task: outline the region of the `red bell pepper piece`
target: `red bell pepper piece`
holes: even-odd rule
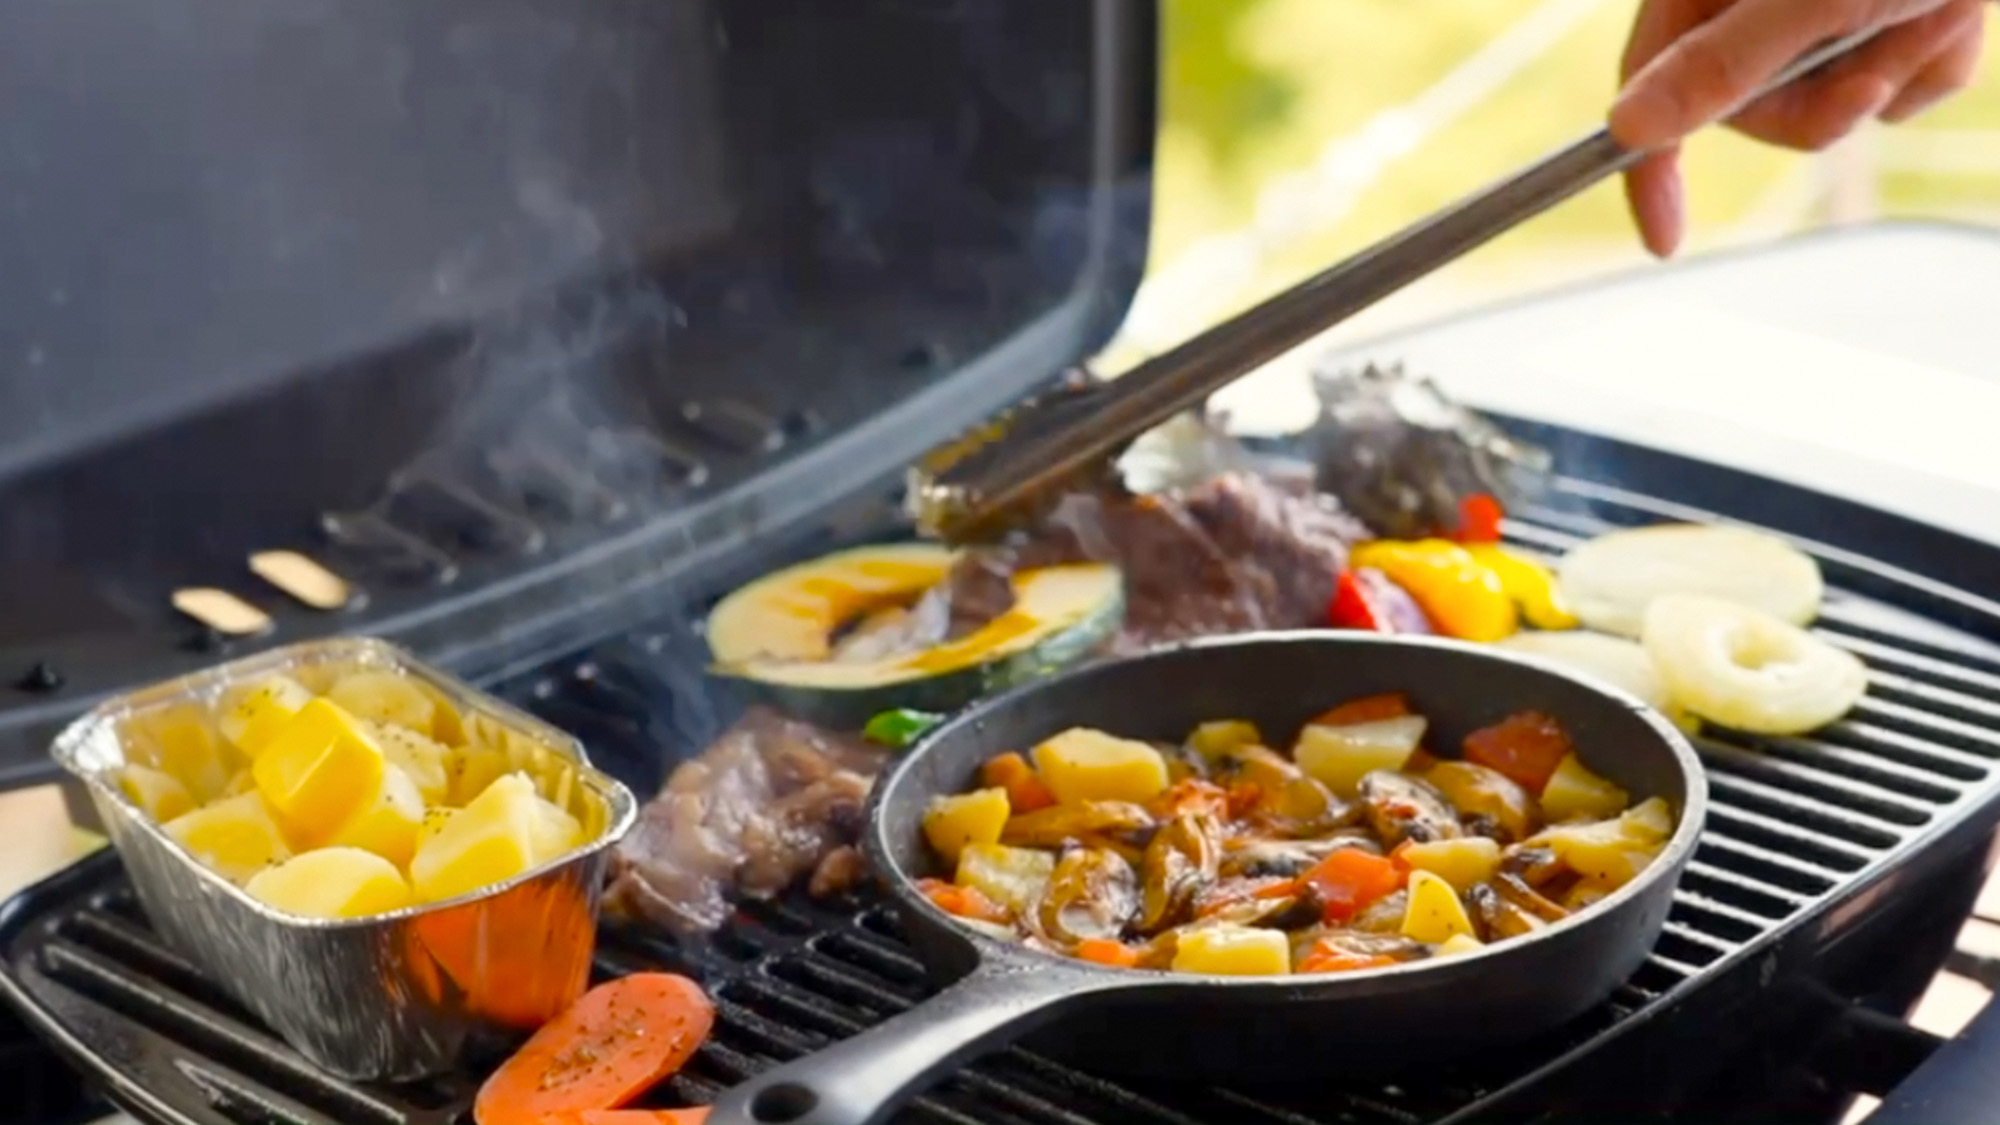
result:
[[[1311,725],[1340,726],[1379,721],[1403,717],[1413,714],[1407,695],[1397,692],[1373,695],[1350,700],[1319,714],[1310,721]]]
[[[1328,610],[1329,623],[1337,628],[1386,633],[1395,631],[1387,613],[1352,570],[1342,570],[1337,577],[1336,589]]]
[[[1480,493],[1465,497],[1460,503],[1459,526],[1453,536],[1458,542],[1475,544],[1496,543],[1501,540],[1501,522],[1505,513],[1498,500],[1491,495]]]
[[[1539,795],[1562,762],[1575,749],[1567,734],[1553,718],[1537,711],[1524,711],[1467,735],[1463,743],[1463,754],[1466,761],[1495,770],[1524,787],[1530,794]]]

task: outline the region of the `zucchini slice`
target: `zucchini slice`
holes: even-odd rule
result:
[[[950,550],[927,543],[868,547],[841,552],[770,574],[730,594],[708,616],[707,639],[715,661],[712,671],[799,718],[855,730],[878,712],[898,708],[948,712],[991,692],[1067,666],[1086,655],[1120,627],[1124,602],[1121,576],[1115,567],[1097,564],[1070,564],[1023,571],[1013,576],[1014,606],[964,637],[878,659],[841,659],[837,644],[842,629],[860,618],[910,605],[947,576],[955,558]]]

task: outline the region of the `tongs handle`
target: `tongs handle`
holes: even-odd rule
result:
[[[1632,166],[1646,154],[1625,149],[1604,128],[1471,196],[1080,396],[1059,397],[1016,421],[999,440],[947,466],[924,486],[931,494],[916,501],[925,530],[952,537],[1118,451],[1131,440],[1253,370],[1565,200]],[[1803,55],[1758,91],[1759,98],[1820,68],[1874,37],[1872,29],[1829,42]]]

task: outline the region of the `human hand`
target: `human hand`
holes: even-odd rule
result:
[[[1661,257],[1673,253],[1684,233],[1683,191],[1677,165],[1679,141],[1706,124],[1724,120],[1743,133],[1771,143],[1804,150],[1823,150],[1870,116],[1888,122],[1906,121],[1972,81],[1983,45],[1983,0],[1644,0],[1622,62],[1623,89],[1610,114],[1610,132],[1628,148],[1657,150],[1626,174],[1627,200],[1647,248]],[[1884,29],[1860,48],[1809,77],[1746,105],[1755,90],[1817,44],[1869,28]]]

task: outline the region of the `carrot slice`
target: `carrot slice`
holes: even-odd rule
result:
[[[709,1114],[709,1108],[704,1106],[672,1109],[618,1109],[585,1111],[553,1119],[564,1125],[704,1125]]]
[[[1376,901],[1393,893],[1401,887],[1404,876],[1390,859],[1353,848],[1344,848],[1329,855],[1299,878],[1301,885],[1310,886],[1318,895],[1323,905],[1325,921],[1330,925],[1347,921]]]
[[[1012,921],[1007,910],[974,887],[957,885],[933,878],[918,879],[918,889],[939,909],[956,916],[1002,924]]]
[[[1018,752],[1006,752],[989,760],[981,767],[981,785],[1002,788],[1007,792],[1012,813],[1018,815],[1053,806],[1057,801],[1029,762]]]
[[[478,1125],[538,1125],[573,1114],[620,1108],[681,1068],[706,1038],[714,1021],[714,1008],[697,983],[685,977],[661,973],[636,973],[595,987],[543,1026],[485,1082],[476,1099],[473,1116]]]
[[[1301,959],[1295,970],[1298,974],[1354,971],[1396,964],[1396,959],[1387,956],[1361,954],[1342,949],[1322,939],[1314,945]]]
[[[1139,964],[1140,951],[1113,939],[1086,939],[1076,946],[1076,956],[1080,959],[1091,963],[1110,967],[1129,968]]]
[[[1309,725],[1340,726],[1404,717],[1413,713],[1407,696],[1402,693],[1385,693],[1354,699],[1337,706],[1311,719]]]

